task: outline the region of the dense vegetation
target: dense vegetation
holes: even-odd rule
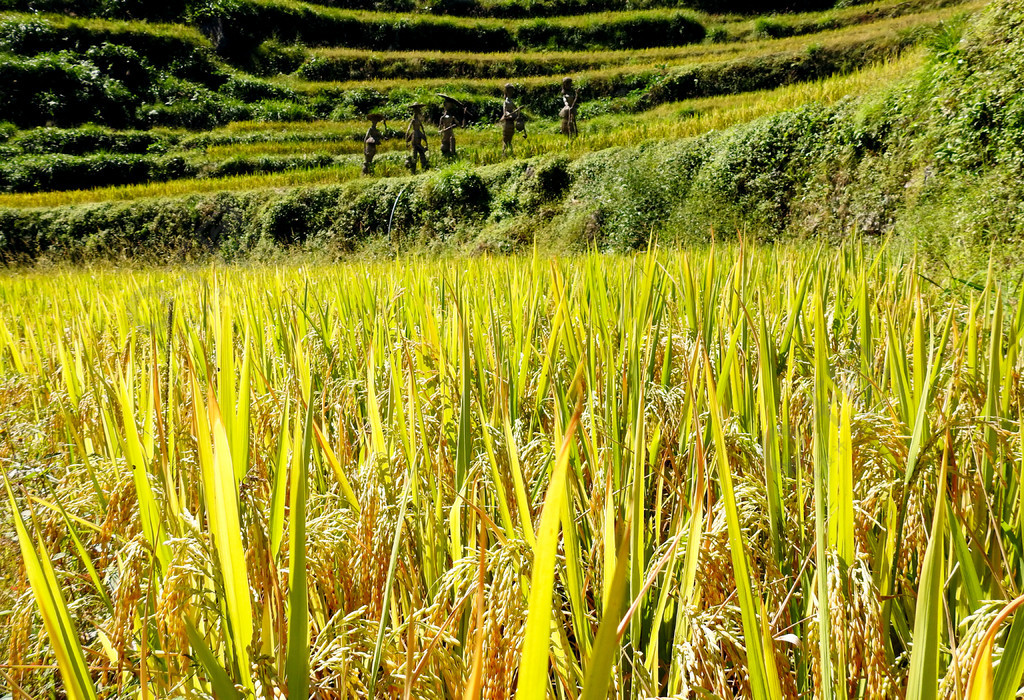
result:
[[[561,248],[643,246],[647,240],[701,240],[710,232],[750,231],[757,236],[883,234],[899,229],[927,238],[934,233],[919,225],[926,207],[956,219],[957,240],[930,241],[936,251],[984,247],[986,238],[1016,236],[1015,194],[1001,200],[974,180],[1013,165],[990,159],[972,168],[948,158],[944,115],[975,75],[1010,86],[1020,77],[1010,67],[980,68],[995,41],[1014,40],[1002,26],[988,34],[965,17],[984,3],[914,0],[760,18],[691,14],[709,34],[702,43],[637,51],[436,53],[310,47],[273,38],[239,57],[189,26],[50,15],[0,15],[0,68],[13,78],[0,84],[10,124],[0,126],[0,200],[0,257],[6,262],[63,258],[266,255],[283,245],[341,253],[415,246],[507,251],[538,241]],[[462,159],[431,175],[404,179],[400,136],[408,102],[427,101],[429,120],[437,120],[438,92],[456,95],[467,107],[459,140]],[[516,143],[516,160],[503,158],[493,124],[500,109],[500,88],[511,75],[528,116],[530,139]],[[571,71],[583,91],[584,137],[569,145],[557,138],[557,77]],[[363,116],[380,111],[390,120],[375,179],[359,179]],[[976,108],[994,116],[992,135],[1006,154],[1014,152],[1016,128],[1002,96],[982,96]],[[262,5],[368,22],[387,15],[283,2]],[[490,19],[431,16],[420,11],[401,21],[451,22],[454,27],[479,27]],[[613,16],[670,19],[677,10],[653,9]],[[550,25],[585,28],[594,20],[583,14]],[[949,186],[980,199],[961,210]]]
[[[642,0],[614,8],[605,0],[216,0],[0,0],[0,170],[0,350],[0,468],[8,508],[0,509],[0,677],[12,698],[390,698],[584,700],[663,697],[1013,700],[1024,676],[1024,592],[1024,358],[1024,285],[1024,9],[1017,0],[891,0],[834,7],[778,2],[791,15],[749,16],[750,2],[712,8],[680,0]],[[419,176],[404,175],[403,123],[411,101],[424,101],[434,122],[441,91],[466,105],[457,158]],[[511,77],[529,119],[510,156],[502,152],[494,123],[504,82]],[[579,139],[559,135],[557,78],[567,72],[584,92]],[[360,175],[367,114],[386,116],[374,176]],[[31,267],[97,261],[208,263],[146,271]],[[476,253],[470,259],[433,259],[437,251]],[[459,53],[423,51],[440,40]],[[210,261],[280,261],[221,267]]]
[[[8,682],[25,697],[404,697],[492,699],[695,697],[1013,698],[1024,671],[1024,617],[1002,626],[997,615],[1024,587],[1021,506],[1023,301],[990,278],[935,278],[918,260],[853,244],[835,250],[747,245],[623,258],[595,254],[560,260],[540,256],[474,260],[125,272],[95,270],[8,275],[0,280],[0,465],[17,488],[7,491],[2,599]],[[966,695],[993,667],[995,694]]]

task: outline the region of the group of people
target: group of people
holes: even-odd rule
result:
[[[419,166],[424,170],[429,170],[428,147],[423,114],[424,104],[418,102],[410,105],[412,116],[405,133],[405,138],[409,152],[406,158],[406,167],[415,175]],[[441,140],[441,155],[448,159],[454,159],[456,155],[455,129],[464,125],[467,110],[457,99],[440,93],[444,106],[443,112],[438,124]],[[503,91],[504,97],[501,116],[498,121],[502,130],[503,154],[511,154],[516,132],[521,132],[526,138],[526,120],[521,108],[514,103],[515,91],[514,85],[506,84]],[[560,111],[561,133],[570,140],[578,135],[577,116],[580,92],[574,88],[572,79],[567,77],[562,80],[562,97],[563,106]],[[368,116],[371,123],[364,139],[364,156],[363,175],[373,174],[373,162],[379,145],[385,138],[377,126],[384,118],[378,113],[373,113]],[[455,115],[461,110],[461,117]]]

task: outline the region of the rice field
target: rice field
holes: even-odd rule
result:
[[[935,275],[911,255],[857,242],[835,249],[804,246],[751,247],[741,243],[685,252],[654,250],[634,256],[523,257],[149,270],[84,269],[8,272],[0,276],[0,464],[6,477],[0,674],[12,697],[123,698],[702,698],[1013,698],[1024,674],[1024,618],[1010,618],[1024,582],[1021,508],[1024,294],[991,272],[966,279]]]

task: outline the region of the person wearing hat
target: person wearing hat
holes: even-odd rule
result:
[[[563,107],[560,112],[561,126],[561,133],[568,138],[572,139],[578,136],[577,113],[579,98],[579,90],[574,90],[572,79],[567,77],[562,80],[562,93]]]
[[[462,125],[456,117],[452,114],[459,104],[455,99],[445,95],[440,95],[444,100],[444,110],[438,124],[441,138],[441,155],[449,159],[454,159],[456,156],[456,146],[454,129]]]
[[[502,127],[503,149],[503,154],[512,152],[512,142],[518,123],[522,122],[523,125],[521,130],[525,130],[525,121],[522,116],[520,108],[516,106],[512,98],[514,97],[514,86],[509,83],[504,86],[503,94],[504,92],[503,112],[500,121]]]
[[[371,175],[373,172],[373,161],[376,154],[378,145],[382,142],[383,136],[376,126],[383,118],[379,113],[373,113],[368,116],[371,124],[364,139],[364,164],[362,170],[363,175]]]
[[[406,141],[410,148],[410,154],[407,158],[406,163],[412,174],[417,174],[417,158],[425,171],[430,168],[427,156],[428,146],[422,118],[423,103],[410,104],[413,114],[406,132]]]

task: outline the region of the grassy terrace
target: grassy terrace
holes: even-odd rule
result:
[[[193,46],[202,60],[180,75],[173,60],[163,63],[132,59],[152,81],[133,108],[144,120],[134,131],[6,130],[7,141],[0,144],[0,181],[8,191],[0,195],[0,208],[35,210],[81,204],[166,199],[226,191],[271,197],[300,196],[304,188],[349,183],[355,193],[405,182],[403,130],[409,101],[428,102],[428,119],[437,120],[437,91],[455,95],[469,104],[468,125],[457,133],[460,157],[453,170],[440,157],[437,131],[428,128],[433,166],[458,178],[480,166],[482,176],[499,183],[516,159],[558,155],[574,160],[610,149],[698,137],[806,105],[834,106],[849,98],[875,93],[913,74],[922,65],[921,45],[948,23],[983,6],[983,1],[914,0],[904,3],[886,1],[839,10],[757,18],[729,15],[694,14],[703,24],[727,29],[702,43],[628,51],[467,53],[435,54],[384,51],[377,55],[381,65],[404,77],[341,81],[304,79],[301,60],[319,51],[272,42],[259,51],[283,51],[297,61],[293,74],[257,78],[228,63],[191,30],[168,25],[43,17],[39,28],[24,15],[9,15],[0,38],[28,53],[63,43],[111,54],[95,42],[120,28],[143,53],[147,28],[166,46]],[[513,160],[502,154],[497,126],[501,84],[511,77],[528,116],[528,139],[517,138]],[[558,135],[556,75],[572,73],[583,93],[581,138],[569,144]],[[388,118],[387,140],[379,148],[375,178],[360,177],[364,114],[381,110]],[[279,8],[371,21],[395,15],[318,8],[299,3],[267,0],[238,6]],[[486,19],[408,15],[409,21],[438,20],[459,27],[531,24]],[[212,128],[145,128],[149,114],[156,114],[151,124],[178,123],[162,116],[193,113]],[[672,9],[608,14],[612,19],[669,17]],[[577,16],[554,22],[560,26],[586,26],[594,17]],[[528,75],[501,74],[500,66],[517,60]],[[201,85],[188,81],[201,65],[213,66]],[[335,46],[322,55],[369,57]],[[426,64],[440,78],[408,78]],[[145,54],[166,60],[168,51]]]
[[[529,125],[530,138],[516,141],[517,158],[561,152],[572,157],[621,145],[689,138],[809,103],[828,104],[883,88],[912,73],[921,65],[921,53],[916,52],[851,74],[759,92],[697,99],[663,105],[637,115],[608,115],[587,121],[581,138],[568,145],[557,132],[557,123],[540,120]],[[238,123],[203,135],[193,144],[210,160],[260,156],[301,156],[324,153],[339,157],[333,167],[268,174],[164,182],[69,191],[11,194],[0,194],[0,206],[25,208],[184,195],[221,190],[244,190],[330,184],[360,178],[363,123],[316,122],[293,124]],[[467,162],[476,166],[503,162],[499,134],[493,126],[462,129],[456,138]],[[398,138],[383,142],[379,176],[397,177],[405,174],[400,155],[404,153],[404,140]],[[440,147],[435,137],[431,139],[434,149]]]
[[[925,35],[926,31],[962,13],[977,9],[985,4],[984,0],[973,0],[967,4],[845,28],[796,37],[745,42],[741,44],[703,45],[686,48],[653,49],[635,52],[598,52],[579,54],[552,52],[541,54],[509,54],[497,60],[515,62],[521,55],[527,63],[534,60],[560,66],[561,61],[573,62],[575,54],[582,64],[590,63],[595,69],[552,71],[556,75],[572,72],[578,84],[585,89],[584,98],[613,94],[621,87],[627,91],[648,83],[649,75],[664,77],[702,69],[716,69],[724,74],[746,66],[754,73],[760,64],[779,58],[792,62],[811,48],[815,51],[832,50],[838,55],[849,55],[851,63],[856,61],[859,53],[870,54],[871,50],[896,52]],[[498,96],[507,78],[410,78],[339,81],[312,81],[290,76],[276,78],[278,83],[302,94],[340,96],[347,92],[371,90],[386,95],[397,92],[407,99],[445,90],[466,98],[478,95]],[[549,74],[518,77],[513,81],[520,93],[530,99],[539,92],[557,90]],[[483,59],[486,66],[486,54],[466,55],[467,65]],[[392,53],[381,56],[403,60],[405,55]],[[767,71],[760,71],[760,78],[765,80]],[[451,73],[459,74],[458,68],[453,68]]]
[[[237,90],[280,95],[284,100],[253,104],[271,120],[287,114],[291,125],[237,123],[212,131],[153,130],[150,149],[121,150],[116,133],[104,138],[112,152],[140,155],[106,156],[107,146],[97,145],[94,151],[70,150],[67,139],[32,139],[33,131],[21,132],[0,149],[10,159],[0,166],[0,180],[10,193],[0,198],[0,206],[36,206],[184,194],[189,191],[206,192],[222,187],[238,190],[297,186],[350,180],[358,174],[364,121],[358,116],[370,110],[382,111],[390,120],[390,141],[382,145],[378,176],[400,176],[402,141],[398,137],[407,117],[406,104],[417,99],[428,103],[429,119],[437,119],[437,91],[456,95],[468,105],[467,126],[459,135],[461,154],[468,165],[488,165],[502,160],[493,123],[500,109],[500,89],[507,78],[457,78],[372,80],[343,82],[311,81],[285,75],[260,83],[236,74],[226,79]],[[597,52],[578,56],[608,67],[573,73],[583,94],[584,139],[568,147],[556,137],[557,90],[550,76],[516,77],[517,99],[529,117],[531,138],[517,146],[517,157],[563,152],[573,157],[611,146],[697,135],[773,111],[777,92],[788,106],[796,101],[833,103],[835,97],[825,85],[853,85],[848,94],[863,94],[867,83],[882,85],[910,71],[916,60],[901,62],[893,59],[947,21],[982,5],[977,1],[800,36],[631,52]],[[849,81],[827,79],[827,75],[855,72],[879,63],[888,64]],[[570,53],[522,54],[528,60],[556,62]],[[810,89],[778,91],[780,87],[812,82]],[[467,61],[494,61],[494,54],[473,54]],[[892,11],[892,5],[876,6],[870,16]],[[82,180],[93,180],[92,193],[83,191]],[[730,95],[749,95],[736,100],[718,99]],[[48,197],[45,190],[66,191]],[[316,117],[330,113],[332,122]],[[31,150],[20,145],[33,140]]]
[[[467,127],[459,135],[461,155],[466,165],[489,165],[503,160],[494,123],[500,108],[500,90],[506,79],[383,80],[342,82],[306,81],[292,75],[256,83],[238,73],[223,78],[234,92],[278,94],[285,100],[253,103],[261,122],[287,114],[288,124],[234,124],[212,131],[151,130],[143,140],[141,132],[92,133],[21,131],[1,145],[0,184],[10,192],[0,196],[0,206],[19,207],[137,199],[229,188],[235,190],[300,186],[350,180],[359,173],[361,138],[366,126],[359,116],[373,109],[390,118],[390,139],[381,148],[378,176],[401,176],[401,130],[407,117],[406,103],[419,99],[428,103],[429,119],[436,120],[437,91],[457,95],[469,105]],[[948,20],[982,5],[978,1],[896,16],[811,35],[633,52],[633,62],[573,74],[583,92],[584,139],[568,146],[556,136],[556,86],[548,75],[513,79],[529,120],[530,138],[516,145],[517,158],[558,153],[573,158],[605,147],[692,136],[773,112],[776,104],[833,103],[840,94],[862,94],[870,83],[880,87],[910,71],[916,59],[900,61],[893,58]],[[580,53],[581,59],[624,61],[631,52]],[[880,61],[884,64],[848,81],[824,77],[863,70]],[[552,61],[572,53],[524,54],[526,58]],[[176,97],[178,104],[189,104],[187,89]],[[497,58],[494,54],[473,54],[474,61]],[[778,88],[809,82],[808,90]],[[873,16],[893,6],[874,7]],[[331,114],[332,122],[315,118]],[[91,182],[90,192],[80,183]]]
[[[376,51],[337,47],[310,49],[306,61],[296,70],[296,76],[311,81],[352,81],[403,78],[516,78],[628,66],[660,67],[682,63],[726,60],[766,51],[783,51],[806,45],[806,41],[827,40],[843,29],[866,24],[881,32],[901,32],[913,27],[947,19],[955,12],[976,9],[985,3],[974,0],[890,0],[825,12],[784,15],[753,20],[743,17],[708,17],[707,23],[719,22],[726,35],[716,35],[719,41],[678,47],[663,47],[625,51],[522,51],[504,54],[451,51],[417,52]],[[799,38],[808,34],[817,36]]]
[[[245,0],[227,11],[223,24],[224,37],[236,44],[253,46],[272,37],[284,42],[300,42],[310,46],[344,46],[385,50],[421,50],[444,49],[456,46],[484,52],[560,46],[575,50],[591,48],[636,48],[694,43],[704,39],[707,31],[695,13],[676,10],[652,10],[597,13],[575,16],[522,20],[486,19],[340,10],[315,6],[295,0]]]

